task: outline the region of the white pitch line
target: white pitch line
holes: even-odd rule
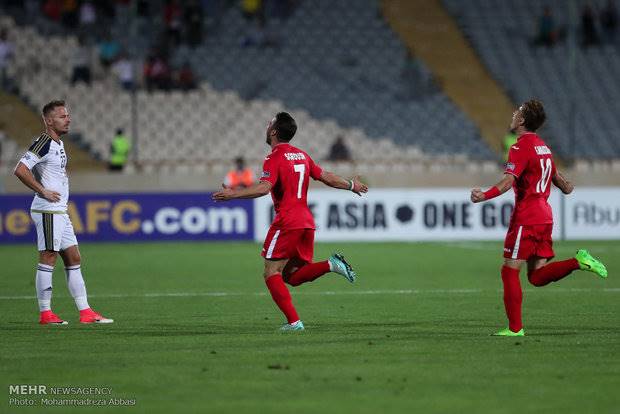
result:
[[[295,292],[294,295],[323,296],[350,295],[406,295],[429,294],[474,294],[486,292],[482,289],[404,289],[398,290],[332,291],[310,292]],[[158,292],[153,293],[133,294],[101,294],[89,295],[89,297],[96,298],[155,298],[178,297],[217,297],[240,296],[266,296],[268,292]],[[620,288],[605,288],[601,289],[581,288],[556,288],[543,291],[547,292],[560,293],[580,293],[589,292],[620,293]],[[34,296],[22,295],[24,296],[0,296],[0,300],[32,300],[37,298]],[[525,289],[526,293],[537,292],[541,292],[542,289]],[[69,296],[63,295],[59,295],[55,298],[68,298]],[[501,293],[501,290],[495,290],[494,293]]]
[[[481,242],[476,242],[465,241],[461,242],[444,242],[445,246],[454,248],[458,248],[468,250],[497,251],[501,251],[503,244],[502,242],[497,242],[497,244]],[[612,253],[620,251],[620,244],[616,245],[599,246],[596,246],[590,250],[593,254],[598,253]],[[556,244],[553,250],[574,253],[575,248]],[[558,241],[558,243],[562,243],[562,241]],[[587,244],[587,240],[583,243]]]

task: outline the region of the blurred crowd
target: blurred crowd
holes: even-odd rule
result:
[[[186,60],[176,65],[172,63],[175,50],[180,47],[196,48],[203,43],[210,30],[217,30],[223,12],[230,7],[237,7],[248,23],[246,32],[239,42],[245,47],[257,46],[261,47],[278,46],[278,36],[267,29],[267,22],[270,18],[283,19],[292,13],[297,0],[165,0],[161,1],[129,0],[0,0],[0,5],[4,10],[15,11],[34,23],[32,16],[41,16],[49,22],[55,23],[62,31],[78,36],[78,45],[72,52],[70,64],[72,68],[70,82],[74,84],[81,82],[89,86],[93,78],[94,65],[101,67],[105,74],[114,75],[123,89],[130,91],[140,87],[149,90],[179,90],[186,91],[196,88],[199,82],[190,61]],[[124,45],[131,36],[144,36],[152,43],[146,52],[131,50]],[[5,35],[0,40],[0,68],[4,85],[4,68],[12,52],[11,46]],[[130,27],[120,26],[128,32],[118,34],[117,15],[131,16]]]
[[[608,0],[604,6],[598,10],[589,4],[585,4],[581,9],[578,30],[578,40],[581,46],[585,48],[607,44],[618,45],[618,11],[614,0]],[[567,30],[566,26],[557,22],[554,16],[553,10],[549,6],[545,6],[541,15],[538,20],[537,31],[533,44],[551,47],[561,42],[566,38]]]

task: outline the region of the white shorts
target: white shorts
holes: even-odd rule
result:
[[[71,221],[68,214],[60,213],[47,213],[31,212],[31,216],[36,228],[38,249],[40,251],[46,250],[61,251],[78,244]]]

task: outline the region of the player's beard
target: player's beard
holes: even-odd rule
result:
[[[270,147],[271,143],[271,137],[268,135],[267,134],[266,141],[267,145],[269,145]]]

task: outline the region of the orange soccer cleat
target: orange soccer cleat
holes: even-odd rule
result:
[[[80,311],[80,323],[90,324],[91,323],[114,323],[113,319],[109,319],[104,317],[91,309],[92,308],[88,308]]]
[[[40,319],[39,324],[44,325],[66,325],[69,323],[68,322],[61,319],[55,314],[50,310],[46,310],[48,311],[44,311],[40,312]]]

